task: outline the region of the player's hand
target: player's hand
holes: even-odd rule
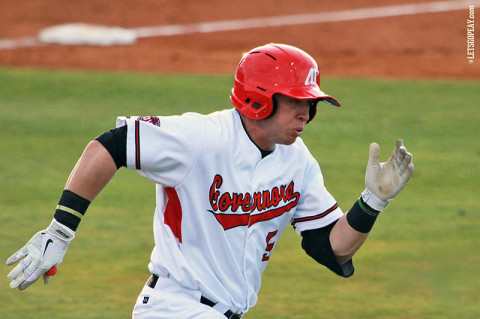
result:
[[[67,227],[59,223],[54,219],[49,227],[45,230],[39,231],[30,239],[28,243],[9,258],[6,263],[8,267],[20,260],[19,264],[6,276],[11,280],[10,287],[14,289],[24,290],[37,280],[43,275],[45,285],[49,282],[51,276],[44,275],[52,266],[56,266],[62,262],[69,243],[74,238],[75,233]]]
[[[375,142],[370,145],[368,166],[367,164],[365,181],[366,185],[366,189],[362,196],[365,202],[375,209],[382,210],[390,200],[392,200],[404,187],[414,172],[414,166],[412,160],[412,156],[403,145],[403,140],[397,140],[395,148],[392,155],[387,162],[380,163],[380,148]]]

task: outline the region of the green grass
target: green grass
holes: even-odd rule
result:
[[[478,318],[480,311],[480,211],[480,124],[480,82],[396,81],[353,79],[323,79],[322,88],[342,101],[342,108],[320,105],[315,121],[308,125],[303,138],[321,165],[327,187],[346,212],[364,188],[364,173],[370,141],[378,142],[382,150],[382,160],[387,160],[397,138],[403,138],[408,149],[414,154],[415,174],[407,187],[379,218],[367,242],[354,258],[356,273],[351,279],[342,279],[315,263],[300,249],[300,237],[289,227],[280,241],[265,274],[259,302],[244,318]],[[98,134],[113,127],[117,115],[167,115],[193,111],[204,113],[232,107],[227,97],[232,84],[231,77],[51,72],[2,69],[0,73],[0,219],[0,259],[5,260],[39,230],[47,226],[69,173],[87,143]],[[11,268],[4,267],[0,280],[0,318],[130,318],[134,302],[148,276],[147,264],[153,247],[152,222],[154,206],[154,184],[130,171],[122,169],[91,206],[70,247],[58,274],[47,287],[39,282],[24,291],[10,290],[6,276]]]

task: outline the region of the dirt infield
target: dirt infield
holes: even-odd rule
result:
[[[300,47],[315,57],[324,76],[361,77],[464,79],[480,80],[480,57],[470,64],[467,59],[467,19],[470,14],[466,3],[465,10],[350,21],[261,28],[244,30],[138,39],[134,45],[104,47],[49,45],[0,50],[0,66],[35,67],[54,69],[83,69],[128,71],[232,74],[243,52],[259,45],[271,42],[286,43]],[[297,0],[260,1],[256,0],[231,1],[215,0],[205,1],[181,0],[173,1],[161,0],[127,1],[115,0],[103,2],[91,0],[76,1],[24,0],[24,1],[0,1],[0,39],[11,39],[36,36],[40,30],[55,25],[78,22],[130,28],[240,19],[333,11],[429,1],[399,0],[392,1],[382,0],[361,0],[339,1]]]

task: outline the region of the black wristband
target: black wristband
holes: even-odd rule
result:
[[[90,201],[74,193],[69,190],[64,190],[55,211],[54,218],[60,223],[75,231],[77,228],[90,203]]]
[[[346,217],[349,225],[354,229],[362,233],[369,233],[371,230],[376,220],[377,216],[369,213],[378,212],[374,210],[368,213],[365,211],[369,206],[364,203],[361,199],[357,200],[350,210],[348,212]],[[363,206],[366,205],[367,207]]]
[[[360,197],[357,202],[362,210],[366,213],[372,216],[376,217],[382,212],[374,209],[364,201],[362,197]]]

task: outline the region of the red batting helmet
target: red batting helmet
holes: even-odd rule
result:
[[[283,44],[268,44],[254,49],[244,55],[238,66],[235,74],[234,83],[230,99],[237,110],[249,118],[258,120],[266,118],[271,115],[274,110],[273,94],[277,93],[298,99],[316,99],[316,103],[311,105],[309,121],[313,119],[316,113],[318,100],[337,106],[341,106],[338,101],[320,90],[320,75],[317,64],[313,58],[305,52],[295,47]]]

